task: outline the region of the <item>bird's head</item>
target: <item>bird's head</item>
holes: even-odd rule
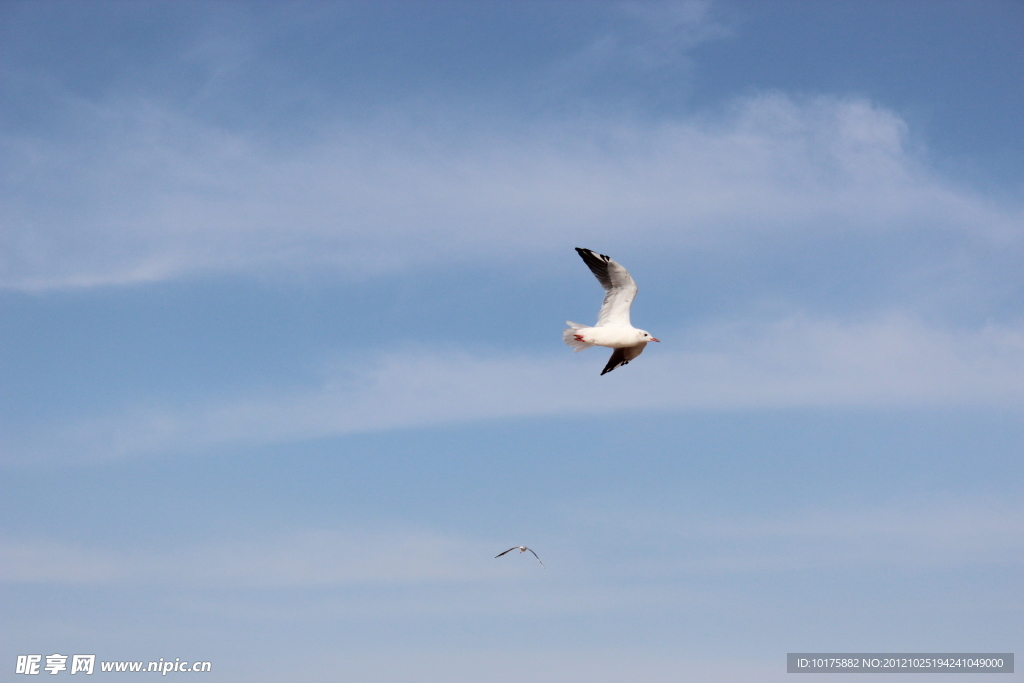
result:
[[[651,335],[647,331],[641,330],[637,330],[638,342],[660,342],[660,340],[656,338]]]

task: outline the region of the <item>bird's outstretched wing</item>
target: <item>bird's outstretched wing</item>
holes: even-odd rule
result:
[[[630,308],[638,288],[626,269],[606,255],[599,254],[589,249],[576,248],[576,250],[604,288],[606,293],[595,327],[610,326],[630,326]]]
[[[513,550],[517,550],[519,548],[517,547],[513,547],[495,556],[495,558],[497,558],[502,556]]]
[[[544,565],[537,554],[531,549],[527,548],[538,560],[538,561],[542,566],[543,567]]]
[[[647,342],[643,342],[631,347],[619,348],[615,348],[608,362],[602,371],[601,375],[605,374],[622,365],[628,364],[632,360],[639,356],[646,346]]]

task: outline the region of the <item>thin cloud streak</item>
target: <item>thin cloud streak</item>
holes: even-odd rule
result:
[[[9,464],[106,461],[154,454],[201,453],[220,446],[260,444],[486,420],[559,415],[598,415],[613,412],[648,410],[666,411],[801,408],[988,406],[1018,409],[1024,406],[1024,330],[1004,326],[957,332],[933,329],[911,319],[896,315],[858,324],[811,320],[798,316],[766,324],[738,323],[683,330],[665,337],[678,340],[678,352],[665,344],[650,350],[624,370],[604,377],[597,376],[605,356],[591,352],[539,359],[430,352],[422,348],[382,355],[356,372],[330,372],[322,385],[187,409],[134,410],[57,425],[49,424],[9,439]]]
[[[354,584],[391,584],[466,581],[508,576],[512,570],[472,558],[489,558],[491,544],[467,541],[425,532],[306,530],[269,538],[219,540],[174,546],[124,551],[83,548],[79,545],[49,541],[25,541],[10,539],[0,541],[0,583],[155,583],[163,585],[222,586],[254,588]]]
[[[684,72],[688,76],[695,66],[689,54],[698,45],[733,36],[733,28],[710,17],[711,2],[702,1],[676,2],[668,1],[630,2],[623,5],[622,21],[595,39],[588,45],[552,69],[550,88],[570,89],[575,85],[593,82],[614,73]],[[677,78],[672,81],[675,88],[682,87],[689,79]]]
[[[679,519],[620,510],[614,517],[592,516],[580,521],[635,545],[637,551],[628,565],[620,566],[617,571],[632,574],[639,572],[649,576],[684,573],[726,572],[730,573],[799,571],[862,567],[958,567],[975,564],[1024,565],[1024,516],[1015,508],[1001,509],[990,501],[984,504],[964,502],[952,504],[902,500],[874,508],[802,510],[789,516],[730,517]],[[665,543],[678,550],[668,559],[657,555],[643,557],[652,543]]]
[[[805,511],[787,517],[735,516],[689,518],[660,515],[645,517],[632,513],[582,518],[571,522],[547,541],[559,549],[552,567],[557,582],[568,573],[587,582],[657,576],[664,578],[695,574],[789,572],[834,568],[927,567],[959,567],[972,564],[1017,565],[1024,563],[1024,519],[1018,511],[1009,512],[975,504],[941,505],[902,502],[899,507],[885,506],[858,509]],[[153,583],[168,586],[255,588],[466,583],[532,580],[546,576],[523,571],[521,564],[492,562],[494,541],[473,540],[431,531],[306,529],[253,538],[214,539],[124,550],[106,550],[50,540],[40,541],[0,540],[0,582],[12,584]],[[620,552],[629,546],[628,561],[618,560],[619,552],[603,556],[597,565],[592,561],[593,546],[609,534],[617,535]],[[586,609],[596,601],[567,595],[562,607]]]
[[[660,123],[606,120],[537,123],[516,132],[460,123],[438,111],[412,122],[397,117],[361,124],[339,122],[325,127],[315,145],[285,144],[249,133],[217,129],[151,102],[129,100],[96,105],[66,104],[91,123],[74,139],[0,138],[5,182],[0,249],[0,287],[30,291],[149,282],[208,272],[238,272],[266,268],[341,268],[352,277],[407,267],[428,255],[437,263],[481,256],[510,259],[562,247],[566,240],[644,239],[653,247],[679,249],[725,243],[753,232],[784,240],[809,232],[873,234],[900,231],[951,233],[1019,249],[1024,221],[1021,210],[943,181],[908,146],[906,124],[894,113],[863,100],[823,97],[800,101],[770,93],[737,101],[726,114]]]

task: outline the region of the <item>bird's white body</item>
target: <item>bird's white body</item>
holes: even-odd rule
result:
[[[576,340],[592,346],[602,346],[610,348],[627,348],[646,343],[651,340],[649,333],[630,326],[587,327],[569,322],[571,329],[564,331]]]
[[[615,350],[601,374],[609,372],[617,367],[628,363],[640,355],[648,343],[660,341],[647,332],[632,326],[630,320],[630,307],[638,290],[635,283],[625,268],[610,258],[587,249],[577,248],[576,250],[607,292],[595,326],[587,326],[568,321],[569,329],[563,330],[563,340],[577,352],[596,346],[604,346]]]

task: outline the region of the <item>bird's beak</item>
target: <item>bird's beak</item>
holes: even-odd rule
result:
[[[650,341],[656,342],[660,342],[660,340],[652,337]]]

